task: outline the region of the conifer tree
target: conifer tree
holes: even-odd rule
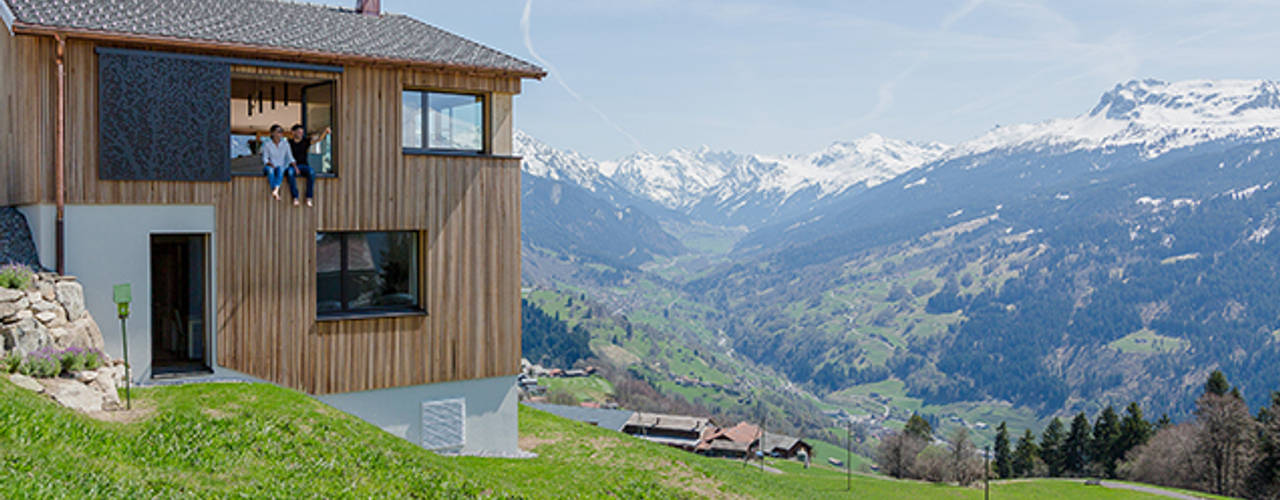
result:
[[[1219,370],[1214,370],[1210,375],[1205,386],[1205,392],[1219,396],[1225,395],[1230,391],[1230,387],[1224,373]]]
[[[1006,479],[1013,477],[1012,468],[1012,460],[1009,437],[1006,422],[1002,421],[998,427],[994,442],[994,458],[995,474],[1000,478]]]
[[[1152,424],[1145,420],[1140,406],[1136,402],[1132,402],[1126,407],[1125,415],[1120,425],[1120,434],[1115,451],[1116,455],[1114,458],[1119,461],[1124,460],[1129,451],[1147,442],[1153,433]]]
[[[1029,428],[1019,440],[1013,453],[1012,470],[1015,477],[1026,477],[1034,474],[1035,464],[1035,460],[1039,451],[1035,442],[1035,438]]]
[[[1089,459],[1098,473],[1106,477],[1115,477],[1116,463],[1119,457],[1116,456],[1120,434],[1120,424],[1119,417],[1112,406],[1107,406],[1098,416],[1093,427],[1093,433],[1090,444]]]
[[[922,439],[927,443],[933,441],[933,431],[929,423],[917,413],[913,413],[907,422],[904,428],[905,433]]]
[[[1062,446],[1062,464],[1064,474],[1077,476],[1083,474],[1088,460],[1091,438],[1091,426],[1084,412],[1080,412],[1073,419],[1067,436]]]
[[[1040,456],[1046,464],[1049,477],[1060,477],[1064,471],[1064,463],[1063,446],[1065,439],[1064,425],[1060,419],[1055,417],[1046,428],[1042,435],[1040,445]]]

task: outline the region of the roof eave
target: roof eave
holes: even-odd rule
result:
[[[16,20],[12,23],[12,32],[16,34],[52,36],[61,35],[69,39],[73,38],[101,42],[134,43],[170,48],[204,49],[224,52],[242,56],[292,58],[316,62],[384,65],[455,72],[481,76],[536,79],[540,80],[548,74],[544,71],[527,71],[434,62],[410,59],[344,54],[320,51],[266,46],[232,42],[211,41],[159,35],[150,35],[69,27],[47,26]]]

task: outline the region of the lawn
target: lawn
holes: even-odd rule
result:
[[[1179,352],[1189,348],[1190,344],[1187,340],[1174,337],[1159,335],[1155,331],[1145,328],[1129,334],[1108,344],[1108,347],[1124,353],[1151,354],[1165,354]]]
[[[202,384],[133,390],[135,405],[154,410],[136,423],[100,422],[73,412],[0,379],[0,498],[61,498],[71,496],[91,498],[338,497],[410,497],[462,498],[475,496],[489,487],[468,479],[456,462],[430,453],[297,392],[260,384]]]
[[[614,399],[614,389],[612,384],[605,378],[593,375],[588,377],[560,378],[544,377],[538,381],[548,388],[548,394],[559,391],[566,391],[581,402],[593,401],[603,403]]]
[[[261,384],[198,384],[135,390],[136,404],[151,410],[133,423],[101,422],[72,412],[0,380],[0,498],[84,497],[89,498],[301,498],[455,498],[516,496],[530,498],[912,498],[981,499],[981,489],[893,480],[855,473],[848,493],[843,473],[824,467],[805,469],[795,462],[771,461],[781,473],[764,472],[736,461],[703,457],[520,407],[521,446],[539,454],[533,459],[451,458],[438,456],[296,392]],[[992,484],[994,498],[1153,498],[1142,494],[1084,486],[1078,481],[1041,480]]]

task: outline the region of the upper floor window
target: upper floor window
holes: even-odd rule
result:
[[[230,89],[231,172],[240,175],[262,175],[261,147],[264,141],[269,140],[269,128],[276,123],[286,130],[286,138],[295,151],[294,155],[296,163],[309,165],[317,174],[336,174],[334,158],[333,131],[337,129],[334,120],[335,82],[330,80],[293,78],[232,73]],[[301,130],[294,131],[295,125],[302,125]]]
[[[402,94],[402,147],[407,150],[428,150],[477,153],[483,152],[485,139],[484,100],[482,95],[427,91],[405,90]]]

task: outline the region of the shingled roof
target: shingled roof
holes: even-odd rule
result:
[[[72,33],[95,33],[190,41],[214,44],[282,49],[315,54],[369,59],[460,68],[539,78],[546,73],[538,66],[448,32],[408,16],[396,14],[364,15],[352,9],[276,0],[224,0],[208,1],[172,0],[0,0],[7,3],[13,13],[15,32],[27,27],[66,30]]]

